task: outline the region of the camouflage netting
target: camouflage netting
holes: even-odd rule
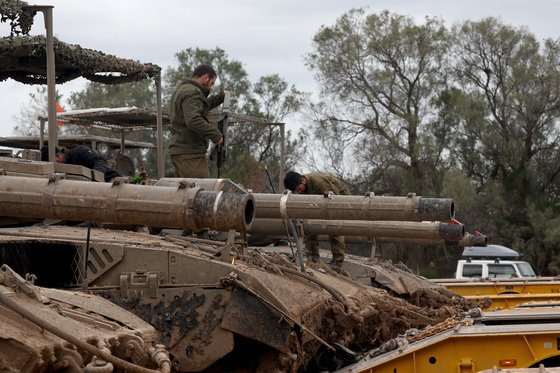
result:
[[[0,22],[10,22],[11,36],[0,39],[0,82],[9,78],[27,84],[46,84],[46,38],[42,36],[22,36],[29,34],[37,10],[28,8],[28,3],[18,0],[0,0]],[[56,83],[63,83],[79,77],[83,77],[91,81],[107,84],[118,84],[152,78],[160,74],[161,68],[153,64],[143,64],[137,61],[119,58],[115,56],[69,44],[54,39],[55,67]]]
[[[18,35],[27,35],[31,28],[36,11],[31,9],[26,9],[27,3],[19,0],[0,0],[0,22],[5,22],[10,21],[11,31],[11,36]]]
[[[160,74],[161,68],[154,64],[143,64],[137,61],[120,58],[94,50],[83,48],[78,45],[66,44],[54,38],[55,67],[56,84],[64,83],[79,77],[83,77],[91,81],[107,84],[118,84],[152,78]],[[27,84],[46,84],[46,39],[42,36],[35,36],[31,37],[22,36],[0,38],[0,82],[9,78]]]

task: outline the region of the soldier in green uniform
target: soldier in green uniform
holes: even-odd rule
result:
[[[206,158],[206,151],[208,147],[208,139],[218,146],[223,140],[222,134],[216,126],[209,123],[208,116],[209,111],[223,103],[224,99],[223,91],[216,95],[208,96],[217,78],[215,70],[209,65],[200,65],[194,69],[191,79],[187,80],[177,87],[171,98],[170,107],[171,137],[169,151],[175,170],[176,177],[195,178],[209,178],[208,162]]]
[[[302,194],[317,194],[321,195],[325,192],[330,191],[337,195],[350,195],[348,188],[343,182],[331,175],[326,173],[315,172],[302,175],[294,171],[290,171],[285,175],[284,182],[285,188],[290,190],[295,193]],[[335,268],[340,268],[344,259],[345,245],[343,236],[329,236],[330,246],[332,254],[332,261],[328,264]],[[312,261],[319,262],[319,244],[316,236],[307,236],[307,246],[311,254]]]

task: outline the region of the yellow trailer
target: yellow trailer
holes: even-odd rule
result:
[[[512,310],[493,312],[481,312],[479,316],[462,320],[450,320],[418,332],[410,332],[406,335],[389,341],[377,349],[371,351],[361,361],[337,371],[341,373],[359,372],[378,373],[425,373],[442,372],[473,373],[494,367],[504,369],[539,367],[540,363],[545,367],[560,366],[560,309],[552,307],[541,309]]]
[[[535,277],[537,278],[517,279],[480,279],[476,280],[470,279],[436,279],[431,281],[444,286],[455,293],[460,295],[468,299],[478,299],[487,297],[491,299],[493,303],[485,309],[504,309],[513,307],[517,305],[529,302],[560,302],[560,278],[556,277]]]

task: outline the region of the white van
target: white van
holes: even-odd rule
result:
[[[488,245],[485,247],[465,247],[463,254],[463,259],[458,261],[455,278],[459,279],[470,278],[507,278],[530,277],[537,276],[528,262],[518,260],[519,254],[515,251],[509,248],[499,245]]]

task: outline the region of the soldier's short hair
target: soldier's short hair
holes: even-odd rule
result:
[[[288,171],[285,176],[283,182],[285,188],[290,190],[290,191],[294,192],[297,187],[300,183],[303,176],[302,175],[298,173],[293,171]]]
[[[49,161],[49,151],[48,146],[43,146],[41,149],[41,161]],[[65,153],[66,149],[64,147],[60,148],[59,147],[55,147],[55,154],[58,153]]]
[[[216,77],[217,76],[216,72],[212,66],[208,64],[203,64],[198,66],[193,70],[192,77],[194,78],[201,77],[207,74],[208,74],[211,79]]]

